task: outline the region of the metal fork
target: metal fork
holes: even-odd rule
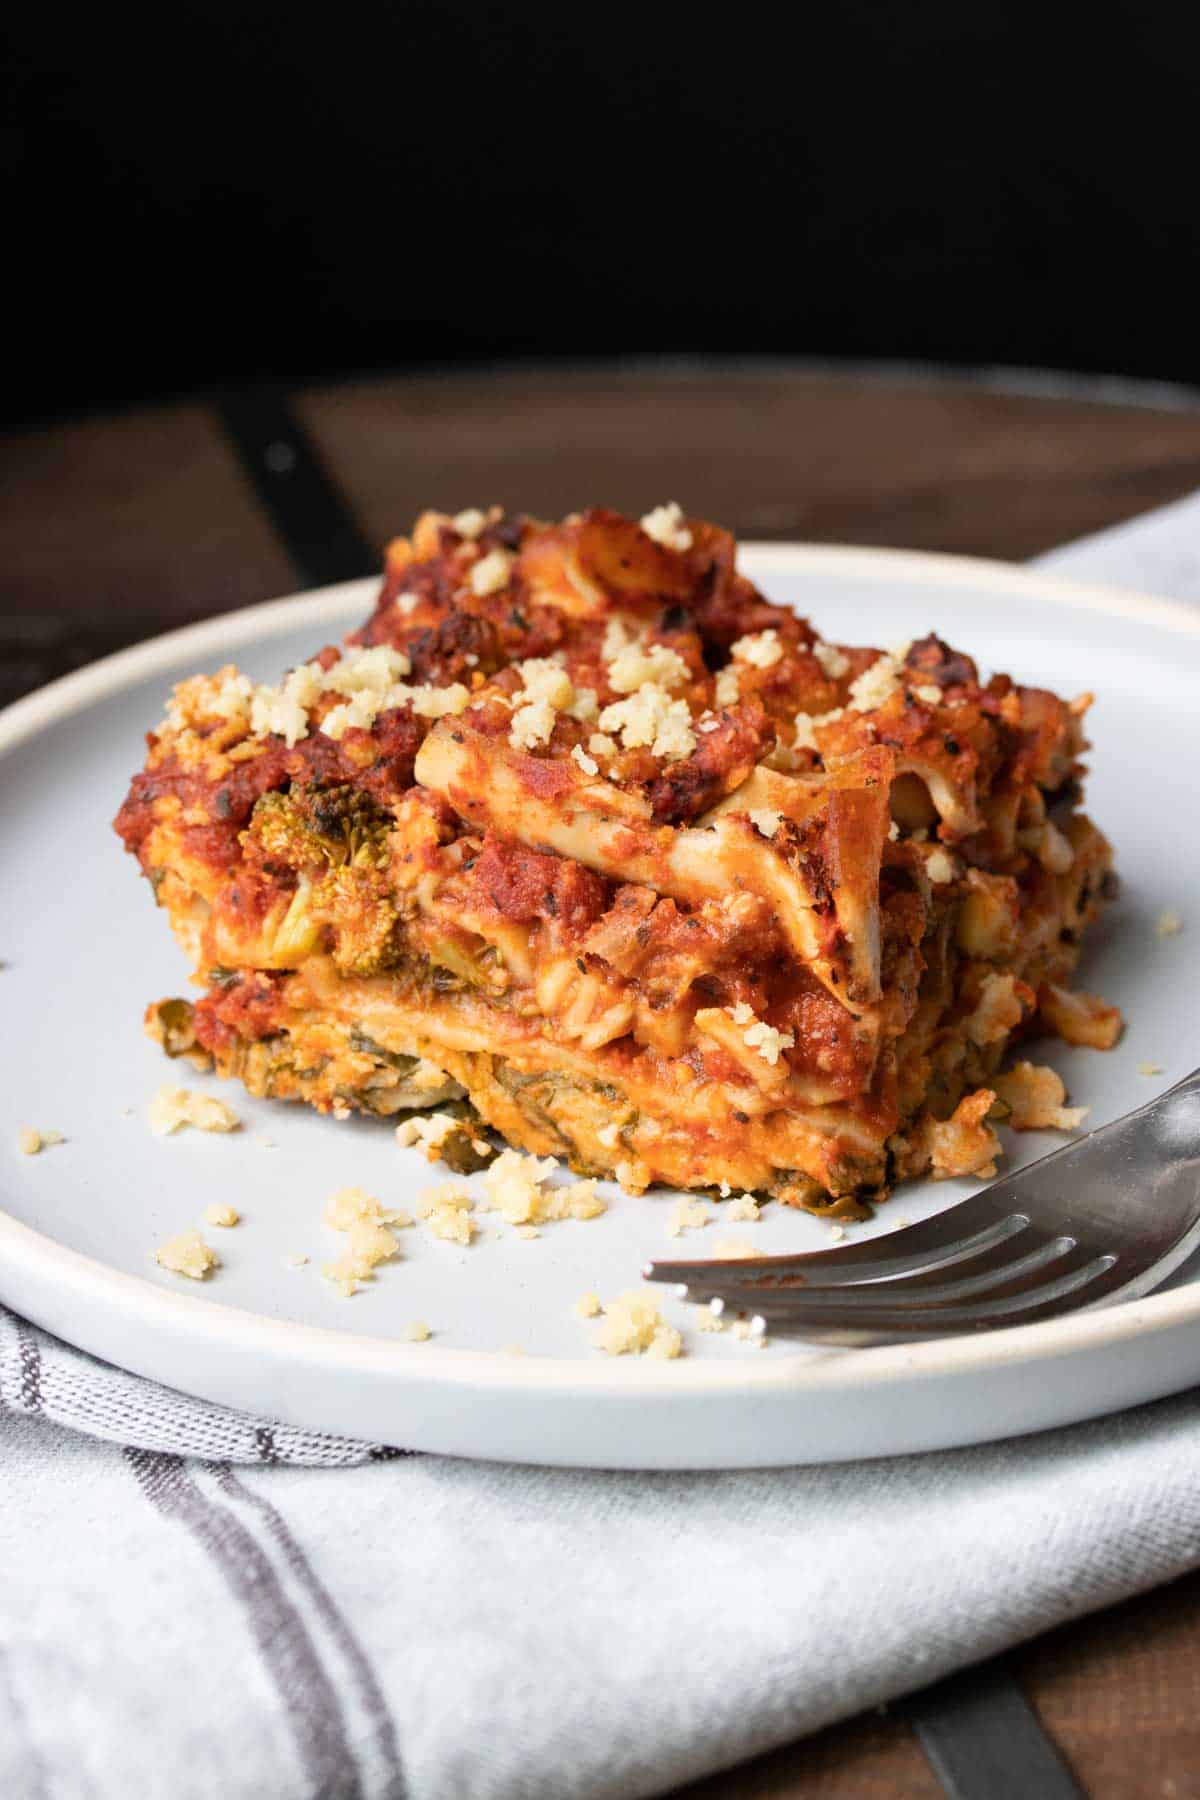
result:
[[[852,1346],[998,1329],[1142,1296],[1161,1283],[1200,1245],[1200,1069],[1135,1111],[1005,1178],[932,1218],[869,1241],[808,1253],[734,1260],[648,1262],[642,1272],[648,1280],[675,1284],[680,1298],[710,1303],[713,1312],[750,1312],[752,1333],[780,1332]]]

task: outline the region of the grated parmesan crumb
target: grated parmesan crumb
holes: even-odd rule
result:
[[[718,673],[714,687],[714,702],[720,709],[737,705],[740,695],[740,689],[737,669],[731,663]]]
[[[1148,1061],[1141,1061],[1137,1066],[1137,1071],[1140,1076],[1151,1077],[1156,1076],[1165,1072],[1164,1066]]]
[[[822,641],[816,641],[812,647],[812,653],[826,676],[832,680],[838,679],[846,673],[850,666],[850,660],[842,651],[835,646]]]
[[[939,706],[942,701],[942,690],[938,685],[931,683],[914,686],[911,691],[917,699],[930,706]]]
[[[599,766],[595,759],[586,753],[579,743],[572,747],[571,755],[572,759],[586,776],[596,776]]]
[[[203,1215],[204,1222],[213,1227],[231,1228],[239,1223],[241,1215],[233,1206],[227,1203],[214,1203],[206,1208]]]
[[[777,630],[768,629],[758,633],[747,634],[734,642],[731,647],[731,655],[733,659],[764,670],[773,666],[782,659],[783,649]]]
[[[512,561],[510,554],[502,548],[497,547],[486,554],[472,566],[468,579],[472,593],[478,597],[486,597],[501,590],[508,584]]]
[[[585,1319],[598,1316],[602,1310],[600,1299],[594,1291],[588,1291],[576,1301],[572,1310],[576,1316]]]
[[[228,1105],[218,1099],[167,1085],[158,1090],[148,1108],[148,1119],[151,1129],[161,1135],[169,1135],[189,1126],[205,1132],[227,1133],[239,1128],[239,1118]]]
[[[619,732],[625,750],[649,746],[653,755],[679,761],[691,755],[696,747],[696,739],[691,727],[690,710],[685,700],[672,700],[666,688],[659,683],[648,681],[625,699],[609,704],[600,715],[598,722],[602,733]],[[595,750],[595,738],[588,747]]]
[[[708,1307],[704,1307],[699,1310],[695,1319],[695,1325],[697,1330],[702,1333],[709,1334],[722,1332],[725,1327],[725,1322],[722,1317],[713,1313]]]
[[[459,1127],[459,1121],[452,1115],[440,1112],[427,1115],[417,1115],[402,1121],[395,1129],[396,1142],[401,1148],[417,1147],[423,1151],[429,1161],[436,1161],[445,1138]]]
[[[288,1269],[295,1270],[307,1265],[310,1259],[305,1253],[290,1253],[283,1258],[283,1266]]]
[[[673,649],[658,643],[647,646],[632,643],[622,648],[608,665],[608,684],[619,694],[631,694],[648,683],[656,683],[667,689],[683,685],[688,681],[690,672],[684,659]]]
[[[1156,923],[1156,935],[1160,940],[1164,940],[1180,933],[1183,928],[1183,920],[1181,915],[1178,911],[1170,909],[1160,913]]]
[[[512,748],[534,750],[550,742],[557,716],[553,707],[544,699],[536,699],[518,708],[513,715],[508,740]]]
[[[525,693],[530,702],[544,700],[556,711],[565,710],[575,698],[573,685],[565,668],[551,658],[530,658],[519,662],[515,666],[523,681]]]
[[[337,1286],[344,1297],[351,1297],[371,1275],[376,1265],[399,1254],[399,1243],[388,1226],[407,1222],[406,1215],[389,1213],[379,1200],[359,1187],[346,1187],[335,1192],[326,1205],[324,1219],[325,1225],[347,1236],[347,1249],[338,1259],[321,1267],[323,1276]]]
[[[751,809],[748,815],[756,830],[765,838],[772,839],[782,823],[783,815],[779,811],[771,809]]]
[[[704,1202],[682,1195],[677,1201],[667,1223],[667,1234],[672,1237],[681,1236],[685,1231],[704,1227],[709,1221],[709,1212]]]
[[[406,1325],[402,1333],[403,1341],[414,1343],[427,1341],[431,1336],[431,1328],[423,1318],[412,1321]]]
[[[749,1048],[756,1049],[760,1057],[771,1066],[777,1065],[782,1050],[793,1047],[795,1040],[793,1033],[780,1031],[776,1028],[762,1021],[756,1021],[743,1032],[743,1040]]]
[[[422,1220],[433,1235],[441,1240],[469,1246],[479,1228],[473,1214],[475,1203],[474,1196],[465,1182],[456,1179],[424,1190],[418,1195],[415,1207],[417,1217]]]
[[[693,539],[691,531],[686,528],[681,507],[675,502],[670,502],[654,508],[640,519],[641,529],[656,542],[669,549],[684,552],[692,547]]]
[[[44,1148],[56,1146],[66,1141],[62,1133],[53,1129],[40,1130],[26,1125],[18,1131],[18,1147],[22,1154],[29,1156],[37,1155]]]
[[[155,1250],[155,1261],[166,1270],[194,1280],[206,1279],[211,1270],[219,1266],[219,1259],[196,1230],[189,1230],[165,1241]]]
[[[739,1260],[756,1257],[759,1253],[748,1240],[731,1238],[719,1241],[713,1248],[711,1254],[714,1259],[727,1260]]]
[[[682,1353],[682,1334],[662,1320],[655,1295],[651,1291],[630,1289],[602,1306],[603,1323],[595,1339],[598,1348],[613,1356],[631,1354],[673,1360]]]
[[[885,652],[852,683],[849,690],[849,705],[853,711],[870,711],[882,706],[901,686],[902,665],[894,655]]]
[[[467,508],[455,515],[452,520],[453,529],[460,537],[470,540],[478,539],[488,523],[486,512],[477,508]]]
[[[730,1223],[739,1222],[758,1222],[760,1218],[760,1206],[753,1193],[745,1192],[731,1199],[728,1205],[722,1209],[722,1218]]]

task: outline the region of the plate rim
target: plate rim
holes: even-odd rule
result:
[[[128,1322],[177,1327],[195,1340],[220,1337],[226,1350],[283,1351],[293,1361],[365,1373],[407,1366],[428,1382],[522,1390],[571,1387],[596,1395],[713,1395],[723,1390],[816,1392],[879,1387],[901,1376],[909,1381],[1094,1352],[1135,1336],[1142,1340],[1200,1320],[1200,1282],[1040,1323],[913,1344],[737,1361],[570,1358],[424,1345],[286,1320],[164,1287],[85,1255],[26,1225],[0,1208],[0,1254],[14,1269],[104,1306],[120,1305]],[[0,711],[0,759],[29,739],[189,656],[227,655],[245,643],[343,619],[375,593],[380,577],[370,576],[260,602],[162,633],[51,682]],[[889,572],[936,587],[952,587],[958,597],[994,595],[997,589],[1076,610],[1134,619],[1200,641],[1200,608],[1184,600],[1066,577],[992,559],[881,547],[748,541],[739,546],[739,566],[756,578],[780,571],[887,579]]]

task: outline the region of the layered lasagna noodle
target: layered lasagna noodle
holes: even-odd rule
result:
[[[997,1105],[987,1083],[1011,1041],[1037,1024],[1102,1047],[1116,1036],[1116,1013],[1067,989],[1084,931],[1112,886],[1109,845],[1078,808],[1086,703],[991,676],[932,634],[888,649],[850,645],[854,618],[826,618],[827,638],[741,577],[728,533],[663,506],[639,522],[599,509],[550,525],[493,511],[421,516],[411,538],[392,543],[376,607],[362,629],[265,688],[228,667],[179,685],[116,822],[193,964],[202,999],[158,1004],[150,1014],[167,1049],[200,1051],[256,1094],[385,1116],[449,1106],[481,1158],[491,1130],[513,1145],[625,1184],[753,1190],[817,1208],[880,1197],[902,1176],[987,1166]]]

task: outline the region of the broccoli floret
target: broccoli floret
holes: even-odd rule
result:
[[[242,835],[243,848],[266,862],[298,870],[337,869],[349,866],[367,869],[383,869],[388,861],[388,840],[393,824],[392,816],[349,784],[325,789],[309,784],[263,795],[256,804],[248,828]]]

